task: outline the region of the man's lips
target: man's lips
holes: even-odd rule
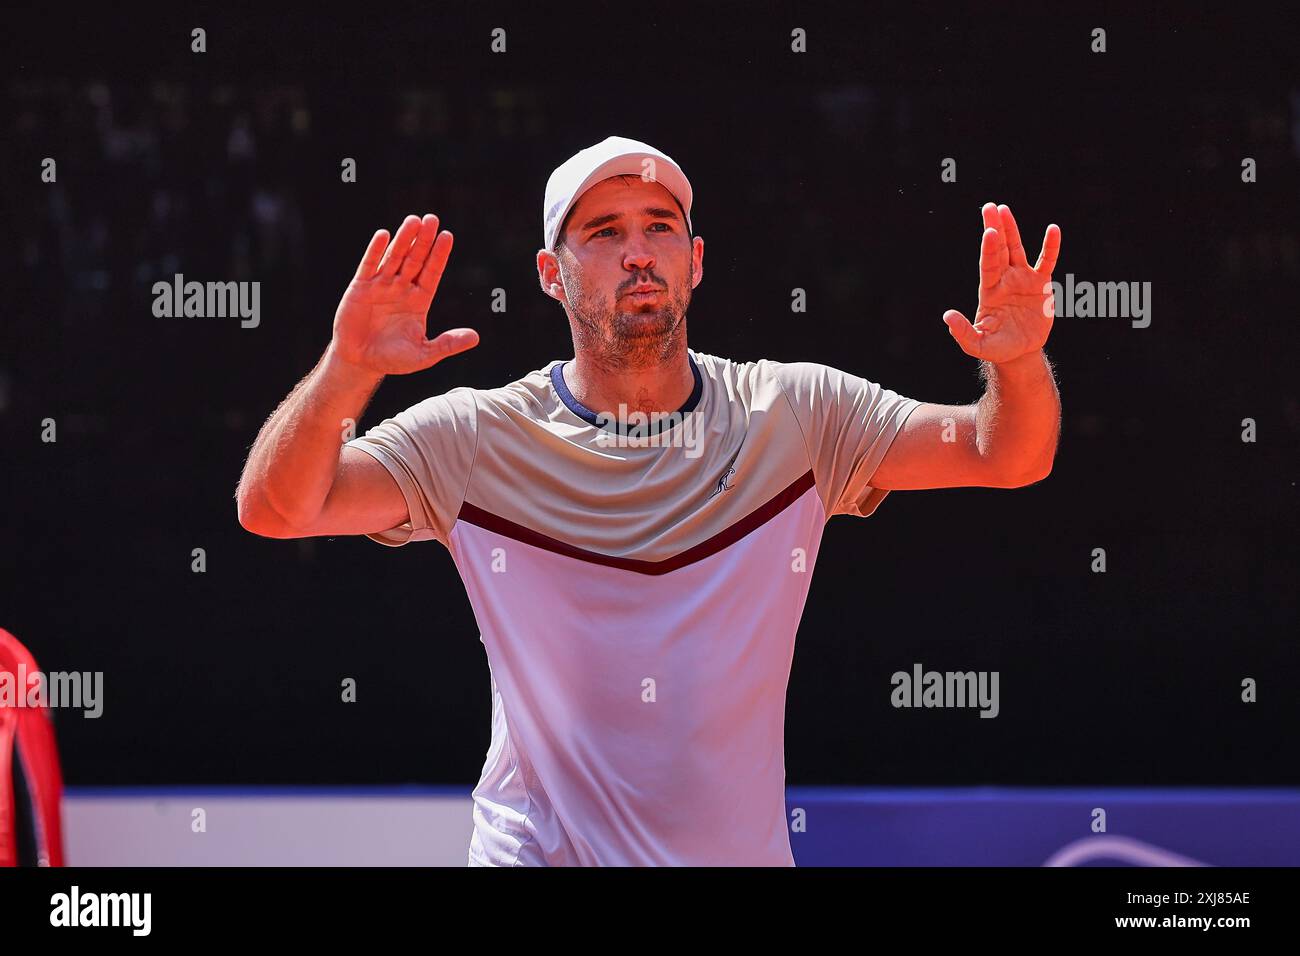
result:
[[[633,289],[624,295],[639,300],[651,298],[659,294],[663,291],[659,287],[653,286],[644,286]]]

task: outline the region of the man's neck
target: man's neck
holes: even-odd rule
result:
[[[598,413],[618,414],[620,405],[626,405],[628,412],[643,412],[653,419],[656,415],[676,412],[685,405],[693,392],[695,382],[684,343],[675,353],[654,364],[643,367],[612,367],[584,350],[580,350],[573,361],[568,362],[563,371],[565,382],[573,396],[584,406]]]

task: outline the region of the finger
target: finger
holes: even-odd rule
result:
[[[419,231],[398,273],[398,278],[412,283],[421,270],[438,234],[438,216],[430,214],[423,217]]]
[[[1061,232],[1059,226],[1053,223],[1047,227],[1041,253],[1035,266],[1035,272],[1045,275],[1051,275],[1058,259],[1061,242]]]
[[[980,260],[981,288],[990,288],[998,284],[1007,267],[1008,257],[1006,242],[995,228],[987,228],[982,238]]]
[[[355,274],[356,279],[370,279],[376,274],[380,260],[388,244],[389,234],[387,230],[379,229],[372,237]]]
[[[1016,221],[1007,205],[999,205],[997,209],[1000,217],[1000,230],[1005,237],[1007,241],[1009,265],[1014,266],[1028,266],[1027,260]]]
[[[981,208],[981,212],[984,229],[995,228],[1000,228],[1001,223],[997,205],[991,202],[987,202]]]
[[[962,313],[955,310],[949,310],[942,316],[944,321],[953,337],[965,353],[978,358],[983,334],[975,329]]]
[[[455,328],[447,331],[433,339],[424,342],[425,369],[452,355],[471,349],[479,343],[479,336],[475,330],[467,328]]]
[[[391,278],[396,275],[421,225],[421,219],[411,214],[405,218],[388,248],[380,264],[378,271],[380,275]]]
[[[451,232],[443,230],[437,237],[427,258],[416,280],[421,289],[431,296],[435,294],[439,285],[454,242],[454,237]]]

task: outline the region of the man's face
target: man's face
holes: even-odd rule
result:
[[[685,315],[693,289],[702,278],[703,239],[689,238],[679,205],[668,190],[659,183],[643,181],[639,176],[619,176],[606,179],[587,190],[569,213],[564,226],[564,243],[551,259],[539,252],[539,272],[544,290],[565,303],[584,347],[626,365],[649,365],[668,352]]]

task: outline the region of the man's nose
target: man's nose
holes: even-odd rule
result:
[[[624,268],[630,271],[647,271],[653,268],[655,260],[649,249],[642,246],[635,246],[625,250],[624,261]]]

